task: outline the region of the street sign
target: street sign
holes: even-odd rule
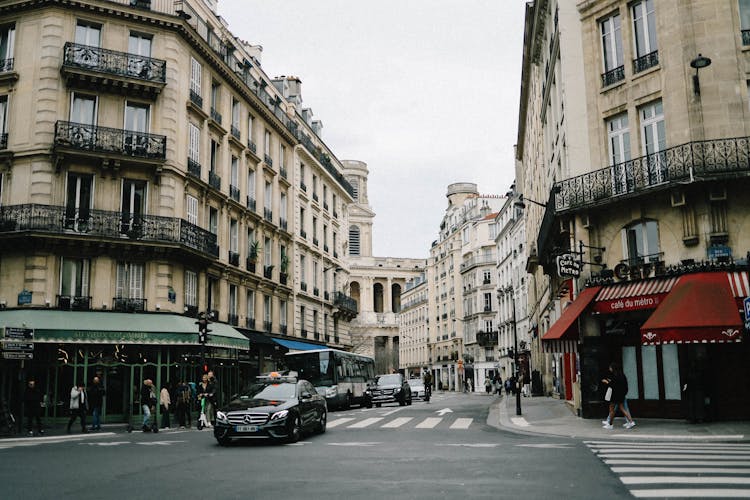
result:
[[[29,328],[13,327],[5,327],[4,331],[4,335],[5,339],[7,339],[33,341],[34,333],[34,329]]]
[[[745,328],[750,331],[750,297],[746,297],[743,302],[745,314]]]
[[[563,278],[568,277],[574,277],[576,278],[580,276],[583,265],[581,261],[577,259],[577,255],[569,253],[561,255],[556,258],[558,275]]]
[[[2,351],[2,359],[12,359],[29,360],[33,359],[33,352],[24,352],[6,351]]]
[[[0,348],[4,351],[34,351],[34,342],[24,342],[3,340],[0,344]]]

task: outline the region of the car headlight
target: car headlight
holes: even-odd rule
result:
[[[225,423],[227,424],[229,423],[227,415],[223,412],[221,411],[217,411],[216,414],[216,420],[221,423]]]
[[[393,392],[395,394],[399,393],[402,389],[399,387],[400,388],[395,388]]]
[[[326,398],[330,398],[335,397],[338,393],[337,386],[333,386],[331,387],[326,389],[325,392],[325,396]]]
[[[271,415],[271,421],[280,419],[285,418],[288,414],[288,410],[282,410]]]

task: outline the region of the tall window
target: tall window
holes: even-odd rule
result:
[[[272,193],[272,184],[266,181],[264,188],[264,207],[271,212],[272,208],[272,204],[273,200]]]
[[[282,326],[286,326],[287,324],[287,316],[288,304],[286,300],[279,300],[279,304],[280,324]]]
[[[197,307],[198,303],[197,302],[198,278],[196,273],[188,270],[189,271],[185,271],[185,305],[188,306]]]
[[[188,222],[194,225],[198,225],[198,199],[191,195],[186,195],[186,216]]]
[[[69,173],[67,180],[67,192],[65,222],[65,228],[77,231],[84,231],[88,230],[89,226],[90,213],[93,206],[93,176],[87,174]]]
[[[265,329],[269,332],[271,330],[272,316],[272,302],[271,297],[267,295],[263,295],[263,309]]]
[[[67,297],[88,297],[89,293],[89,278],[90,262],[86,259],[76,259],[62,258],[61,266],[60,287],[60,295]]]
[[[238,181],[239,171],[238,157],[231,156],[230,173],[230,186],[236,189],[239,189]]]
[[[208,226],[209,232],[214,233],[212,234],[218,235],[218,210],[213,207],[209,207],[209,222]]]
[[[623,113],[607,120],[608,140],[610,163],[612,167],[612,173],[613,193],[618,194],[623,193],[628,191],[628,166],[623,163],[631,160],[629,127],[627,113]]]
[[[229,284],[229,297],[228,295],[229,302],[229,308],[230,324],[233,319],[236,324],[237,316],[237,286],[233,284]]]
[[[202,93],[201,91],[202,79],[202,67],[200,63],[195,59],[191,57],[190,89],[197,97],[200,97]]]
[[[266,130],[264,132],[264,154],[269,156],[270,158],[271,154],[271,135],[270,131]]]
[[[600,22],[601,37],[602,41],[603,65],[604,72],[603,79],[603,85],[606,86],[617,82],[624,78],[623,63],[623,54],[621,28],[621,22],[619,14],[614,14]]]
[[[491,310],[492,302],[492,294],[490,293],[485,293],[484,296],[484,309],[485,311],[489,311]]]
[[[305,210],[304,208],[300,208],[300,228],[303,234],[303,238],[304,237],[305,228]]]
[[[230,219],[229,236],[229,251],[233,253],[238,253],[238,231],[239,225],[237,219]]]
[[[248,141],[254,143],[255,134],[254,133],[254,119],[253,115],[249,114],[248,115]]]
[[[285,167],[286,146],[282,144],[280,144],[279,153],[279,165],[280,169],[286,168]]]
[[[100,45],[101,25],[92,23],[85,21],[78,21],[76,26],[75,37],[75,43],[88,46],[99,47]]]
[[[252,200],[256,200],[256,192],[255,171],[251,169],[248,170],[247,183],[247,193],[248,197]]]
[[[264,257],[264,266],[269,267],[272,265],[272,240],[268,237],[264,237],[264,245],[263,249]]]
[[[352,176],[347,179],[352,187],[353,191],[353,198],[355,202],[359,202],[359,178]]]
[[[8,102],[8,96],[3,94],[0,98],[0,134],[2,134],[2,137],[0,137],[0,142],[3,142],[0,145],[0,149],[7,149],[7,137],[4,135],[8,133],[7,124]],[[2,64],[1,60],[0,64]]]
[[[143,227],[143,216],[146,206],[146,192],[147,186],[145,181],[126,179],[122,180],[121,217],[121,233],[127,233],[134,230],[142,231]]]
[[[212,139],[210,147],[210,162],[209,166],[210,168],[210,172],[216,173],[217,164],[218,160],[218,154],[219,146],[217,142]]]
[[[641,120],[641,125],[643,152],[648,157],[645,163],[647,179],[646,178],[647,185],[659,183],[667,180],[666,159],[662,152],[666,147],[666,137],[662,101],[658,100],[640,108],[639,112]]]
[[[96,97],[75,93],[73,97],[71,108],[70,119],[71,122],[90,125],[96,125],[97,101]]]
[[[127,102],[125,109],[125,122],[124,127],[127,131],[124,140],[124,148],[127,153],[131,153],[136,152],[140,154],[147,154],[149,145],[148,137],[144,134],[148,133],[149,127],[149,116],[150,106],[137,103]]]
[[[349,230],[349,254],[353,256],[360,256],[360,228],[357,226],[352,226]]]
[[[117,262],[116,287],[115,294],[117,298],[142,299],[144,295],[144,265],[140,263],[124,262]]]
[[[192,123],[189,123],[189,138],[188,159],[193,161],[200,164],[200,129]]]
[[[313,260],[313,284],[314,288],[319,288],[319,263],[317,260]]]
[[[317,175],[313,174],[312,179],[312,192],[313,196],[317,196],[318,192],[318,179]]]
[[[6,62],[14,57],[14,50],[15,28],[14,24],[0,26],[0,69],[5,70],[9,70],[13,68]]]
[[[740,27],[742,31],[750,30],[750,0],[739,0]],[[743,43],[746,45],[750,43],[750,39],[743,33]]]
[[[240,103],[236,99],[232,98],[232,126],[239,130],[240,126]]]
[[[280,218],[285,221],[287,220],[287,196],[285,192],[281,192],[280,195],[280,207],[279,205]]]
[[[657,50],[656,27],[656,23],[653,0],[643,0],[632,5],[632,13],[635,37],[634,38],[636,57],[640,58]]]
[[[151,56],[152,37],[148,35],[132,32],[129,34],[128,47],[128,53],[147,57]]]
[[[214,81],[213,80],[211,87],[211,93],[210,97],[212,102],[210,102],[212,111],[218,111],[220,103],[220,84]]]
[[[660,260],[659,249],[658,223],[655,221],[642,221],[630,225],[623,229],[622,234],[623,251],[630,264],[638,264],[644,262],[651,262]]]
[[[302,284],[306,283],[306,259],[304,255],[300,255],[300,280]]]
[[[252,290],[247,290],[246,297],[246,315],[249,320],[254,320],[255,316],[255,292]]]
[[[314,242],[317,241],[318,236],[317,225],[318,227],[317,220],[317,219],[314,215],[312,218],[312,235]]]

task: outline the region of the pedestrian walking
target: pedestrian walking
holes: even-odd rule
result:
[[[35,419],[39,435],[44,434],[41,421],[41,412],[43,397],[42,393],[36,385],[36,381],[34,379],[30,379],[27,384],[27,387],[24,394],[24,409],[27,421],[27,431],[29,436],[33,435],[33,422]]]
[[[489,395],[491,393],[492,389],[492,382],[490,377],[488,375],[485,379],[485,387],[486,393]]]
[[[213,419],[214,413],[212,401],[214,396],[214,392],[215,388],[214,384],[210,382],[208,374],[204,374],[202,377],[202,381],[197,385],[198,399],[201,405],[202,412],[205,416],[205,419],[208,424],[207,427],[211,427],[213,424]]]
[[[498,372],[495,377],[495,381],[494,382],[497,394],[502,397],[503,389],[503,382],[502,378]]]
[[[607,386],[607,395],[604,396],[606,400],[609,395],[609,414],[607,420],[603,424],[604,429],[613,429],[613,425],[616,408],[620,409],[627,421],[622,427],[629,429],[636,425],[624,403],[628,389],[627,377],[623,374],[618,364],[612,363],[609,367],[609,375],[601,381]]]
[[[70,393],[70,400],[69,404],[70,414],[70,418],[67,425],[67,433],[71,433],[71,427],[76,418],[80,418],[81,430],[82,433],[86,433],[89,431],[86,427],[86,419],[88,399],[84,385],[81,383],[76,386],[73,386]]]
[[[105,389],[101,385],[99,377],[94,377],[91,385],[88,391],[88,397],[89,405],[92,411],[92,425],[90,429],[91,431],[101,430],[101,415],[105,393]]]
[[[167,382],[165,385],[164,383],[160,392],[160,407],[162,415],[161,427],[168,430],[170,427],[170,415],[169,415],[171,404],[171,398],[169,389],[169,385]]]
[[[152,428],[151,415],[151,409],[156,407],[156,397],[154,392],[153,383],[151,379],[145,379],[141,388],[140,395],[140,401],[143,413],[143,417],[142,432],[151,432]],[[154,428],[158,428],[155,425]]]
[[[505,386],[505,390],[506,396],[510,394],[511,390],[511,378],[513,377],[509,377],[505,382],[504,384]]]
[[[175,394],[175,412],[180,428],[184,429],[189,416],[190,394],[190,388],[184,380],[178,384]]]

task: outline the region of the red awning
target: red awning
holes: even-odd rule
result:
[[[595,286],[582,291],[574,301],[566,307],[561,316],[548,330],[542,337],[543,344],[548,344],[545,348],[545,352],[558,352],[554,349],[550,350],[549,343],[555,343],[559,345],[564,345],[559,341],[577,341],[579,333],[577,322],[578,318],[594,299],[602,286]],[[560,352],[569,352],[569,348]]]
[[[594,306],[594,311],[601,313],[612,313],[657,308],[679,279],[679,277],[664,277],[605,286],[597,297]]]
[[[742,323],[736,304],[725,273],[698,273],[682,276],[669,294],[641,328],[642,343],[648,345],[668,343],[721,343],[741,341]]]

